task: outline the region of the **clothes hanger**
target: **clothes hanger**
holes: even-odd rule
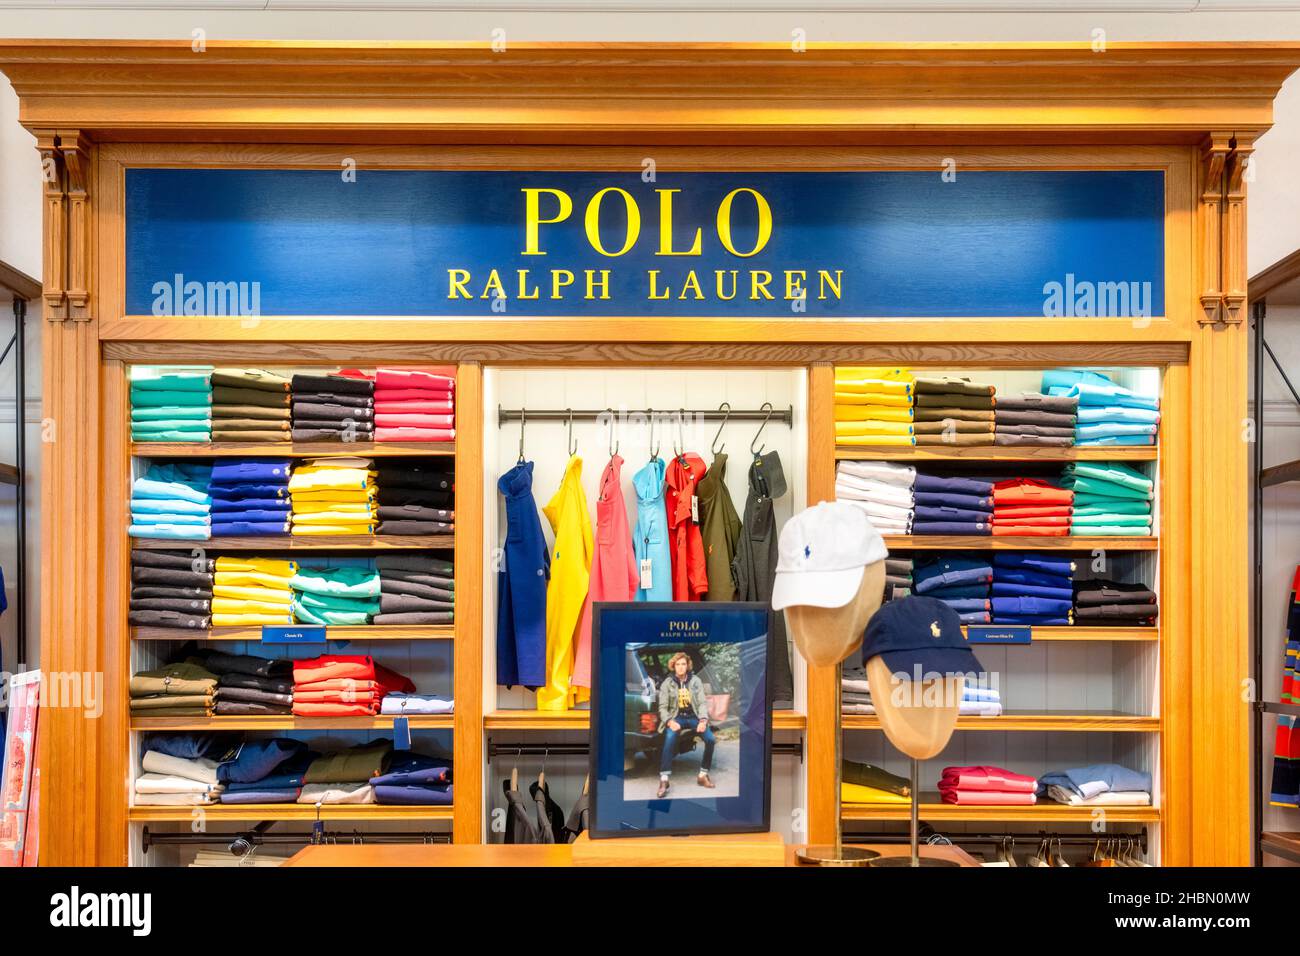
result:
[[[1034,867],[1047,867],[1051,865],[1046,858],[1048,851],[1048,843],[1046,839],[1042,839],[1035,853],[1028,861],[1028,865]]]
[[[760,410],[766,412],[765,417],[753,439],[750,446],[750,450],[756,461],[761,455],[765,445],[761,445],[756,449],[754,447],[771,417],[774,410],[771,402],[766,402],[761,406]]]
[[[520,415],[519,450],[518,464],[522,464],[525,460],[524,449],[524,439],[525,429],[526,409],[521,408]]]
[[[537,777],[537,783],[540,789],[545,790],[546,787],[545,772],[547,758],[549,754],[549,747],[544,747],[543,754],[542,764]]]
[[[1063,847],[1059,838],[1055,839],[1055,850],[1052,854],[1051,865],[1055,867],[1069,867],[1070,865],[1066,860],[1064,856]]]
[[[571,408],[566,409],[568,416],[568,437],[569,453],[572,458],[577,454],[578,447],[573,438],[573,413]]]
[[[608,422],[609,428],[609,449],[611,461],[617,455],[620,445],[615,436],[615,419],[613,407],[607,409],[609,416]]]
[[[725,450],[725,443],[719,448],[717,443],[729,418],[731,407],[729,403],[724,401],[719,407],[719,411],[724,412],[724,417],[719,427],[711,444],[711,451],[715,459],[721,452]]]
[[[679,409],[679,413],[677,419],[677,425],[676,436],[674,440],[674,455],[684,466],[685,462],[685,456],[683,430],[684,409]]]
[[[647,409],[649,425],[649,435],[651,448],[650,461],[653,462],[659,460],[659,454],[660,444],[654,442],[654,432],[655,418],[653,409]]]

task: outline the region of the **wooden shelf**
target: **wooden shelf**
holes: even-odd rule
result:
[[[1097,806],[1069,806],[1045,800],[1030,806],[961,806],[943,803],[938,792],[922,792],[918,810],[921,821],[1060,823],[1069,822],[1092,823]],[[843,804],[842,819],[846,821],[894,821],[910,819],[910,807],[906,804]],[[1130,823],[1159,822],[1160,809],[1150,806],[1104,806],[1106,823]]]
[[[1300,480],[1300,460],[1295,460],[1262,469],[1260,479],[1263,487],[1269,487]]]
[[[454,546],[454,534],[440,534],[423,536],[409,535],[312,535],[220,536],[207,539],[193,540],[146,538],[131,538],[131,547],[136,550],[186,550],[198,547],[211,551],[294,551],[347,550],[360,551],[410,549],[451,550]]]
[[[326,635],[328,641],[350,641],[355,640],[388,641],[449,640],[454,639],[454,625],[371,625],[367,626],[326,626]],[[208,641],[261,641],[262,628],[258,627],[229,627],[194,630],[179,628],[147,627],[132,627],[131,636],[133,640]]]
[[[390,715],[380,715],[372,717],[297,717],[291,716],[215,716],[210,718],[194,717],[131,717],[130,729],[134,731],[318,730],[379,730],[392,728],[394,717]],[[412,729],[452,729],[453,715],[413,716],[407,718]]]
[[[1043,641],[1064,642],[1130,642],[1157,641],[1159,637],[1159,629],[1154,627],[1093,627],[1077,626],[1033,626],[1033,644]],[[998,647],[1002,646],[1010,648],[1026,646],[1024,644],[972,644],[972,648]],[[986,627],[998,627],[994,623]],[[963,625],[963,633],[967,629]]]
[[[584,710],[562,711],[514,710],[498,710],[484,715],[484,725],[486,729],[503,730],[588,730],[590,725],[590,712]],[[807,722],[804,714],[790,711],[773,711],[773,730],[804,730]]]
[[[964,716],[957,719],[957,731],[1026,732],[1058,731],[1079,732],[1158,732],[1160,728],[1160,717],[1127,714],[1113,711],[1096,711],[1054,714],[1009,711],[997,716]],[[873,715],[850,715],[842,717],[842,729],[847,730],[877,730],[881,727],[878,717]]]
[[[1043,536],[941,535],[885,535],[884,539],[888,549],[998,550],[1061,551],[1066,550],[1153,551],[1159,548],[1159,537],[1095,536]]]
[[[16,466],[6,463],[0,463],[0,485],[17,485],[19,478],[18,470]]]
[[[907,462],[930,461],[1062,461],[1153,461],[1159,459],[1158,446],[1081,446],[1068,448],[1036,446],[926,446],[870,447],[836,446],[836,458],[847,460],[874,460]]]
[[[346,820],[383,821],[446,820],[452,819],[452,807],[365,804],[357,805],[326,805],[317,810],[314,804],[247,804],[225,805],[218,804],[209,806],[145,806],[128,808],[129,820],[137,823],[180,822],[190,823],[196,818],[195,811],[201,811],[203,818],[210,822],[250,822],[264,820],[287,821]]]
[[[1267,854],[1293,862],[1300,863],[1300,832],[1282,832],[1266,831],[1261,834],[1261,849]]]
[[[131,456],[157,458],[269,457],[309,458],[335,456],[388,457],[453,457],[456,451],[455,442],[257,442],[132,442],[130,448]]]

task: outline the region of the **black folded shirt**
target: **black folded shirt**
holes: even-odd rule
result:
[[[188,571],[215,571],[215,559],[207,558],[196,558],[191,551],[151,550],[132,551],[131,563],[135,567],[152,567]]]
[[[332,392],[355,395],[373,395],[375,383],[371,380],[337,375],[318,375],[300,373],[292,375],[291,390],[295,397],[301,392]]]
[[[1155,604],[1157,600],[1155,593],[1144,584],[1133,584],[1098,579],[1075,582],[1075,605],[1126,604]]]
[[[375,557],[375,566],[381,575],[381,584],[385,572],[408,572],[452,577],[453,573],[453,564],[450,560],[417,554],[406,554],[396,555],[382,554]]]

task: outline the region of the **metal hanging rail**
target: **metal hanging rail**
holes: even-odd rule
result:
[[[621,421],[632,416],[654,416],[657,422],[674,421],[680,416],[700,421],[719,422],[730,420],[751,422],[764,421],[793,425],[793,406],[783,409],[755,410],[695,409],[611,408],[597,409],[506,409],[498,406],[498,425],[525,419],[526,423],[537,422],[605,422],[612,411],[616,418]]]
[[[247,830],[225,833],[159,833],[151,831],[148,826],[142,827],[141,844],[143,852],[147,853],[153,846],[176,845],[226,845],[234,856],[244,855],[257,846],[270,845],[356,844],[378,844],[383,843],[424,844],[451,843],[451,835],[445,832],[425,831],[384,831],[374,832],[331,830],[295,833],[271,833],[267,831],[274,821],[264,821]]]
[[[1092,846],[1109,841],[1125,840],[1132,841],[1144,852],[1148,849],[1148,832],[1145,826],[1136,831],[1080,834],[1043,831],[1011,833],[952,833],[936,830],[931,825],[923,824],[919,834],[922,845],[932,838],[942,838],[952,844],[980,845],[1033,844],[1046,840],[1064,846]],[[845,832],[845,838],[864,839],[874,843],[901,844],[910,843],[910,833],[872,831],[852,829]]]

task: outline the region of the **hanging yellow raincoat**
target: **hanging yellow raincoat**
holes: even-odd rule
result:
[[[586,496],[581,483],[582,459],[574,455],[568,462],[559,489],[543,509],[555,535],[551,564],[551,574],[547,589],[546,626],[546,685],[537,689],[537,705],[540,710],[566,710],[589,697],[588,689],[571,686],[575,655],[577,630],[588,591],[593,552],[593,539]]]

